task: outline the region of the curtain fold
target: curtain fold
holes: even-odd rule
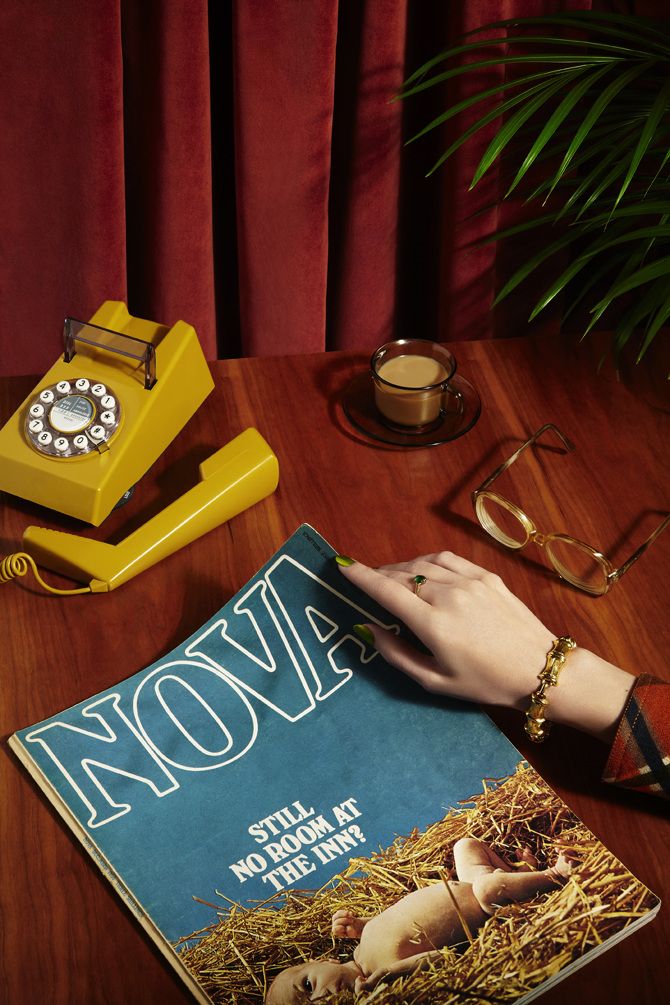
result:
[[[245,355],[279,352],[317,351],[324,348],[326,279],[328,264],[328,217],[338,8],[331,0],[315,0],[307,5],[297,0],[274,4],[253,1],[234,5],[233,28],[234,52],[235,168],[241,332]]]
[[[126,296],[126,234],[123,159],[123,78],[121,44],[121,13],[117,0],[99,0],[97,4],[16,2],[10,0],[0,5],[0,126],[3,134],[0,150],[0,373],[40,373],[53,362],[61,347],[62,320],[66,314],[88,317],[101,300]]]
[[[590,6],[589,0],[476,0],[464,5],[436,0],[234,0],[4,0],[0,8],[0,117],[4,141],[0,150],[0,310],[0,374],[38,374],[59,354],[63,316],[88,319],[104,299],[124,299],[134,314],[170,324],[182,318],[195,326],[208,357],[305,352],[339,348],[369,349],[398,335],[453,339],[514,335],[527,329],[523,302],[490,311],[494,291],[511,264],[498,245],[474,249],[471,242],[502,219],[496,171],[472,193],[466,191],[486,132],[431,178],[423,177],[446,143],[444,134],[405,147],[406,140],[470,83],[460,79],[444,93],[402,103],[392,100],[407,73],[470,29],[492,19]]]
[[[124,156],[117,161],[117,171],[125,179],[127,292],[132,314],[172,323],[182,318],[194,326],[209,357],[216,357],[213,238],[209,30],[207,4],[196,0],[187,3],[158,0],[123,0],[121,7],[124,97]]]
[[[405,49],[408,11],[405,0],[379,0],[359,5],[341,3],[336,74],[336,96],[331,186],[327,329],[327,348],[373,348],[394,337],[397,273],[400,167],[402,136],[402,106],[392,100],[405,77]]]

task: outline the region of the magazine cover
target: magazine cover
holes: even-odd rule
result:
[[[13,735],[10,745],[200,1002],[279,1005],[309,1001],[397,1003],[515,1002],[529,1000],[652,917],[659,902],[578,820],[486,716],[473,706],[430,695],[388,665],[352,631],[355,623],[369,622],[400,630],[382,610],[339,575],[332,548],[310,526],[303,525],[240,592],[191,637],[159,661],[114,687]]]

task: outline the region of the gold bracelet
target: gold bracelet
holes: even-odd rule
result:
[[[525,732],[532,741],[538,743],[543,742],[550,730],[550,723],[545,723],[545,713],[548,703],[545,693],[548,687],[557,686],[560,673],[566,661],[567,654],[577,646],[575,640],[569,636],[565,636],[553,641],[552,646],[547,655],[545,665],[538,677],[540,685],[531,695],[530,705],[526,713]]]

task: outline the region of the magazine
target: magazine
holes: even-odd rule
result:
[[[160,660],[109,690],[14,734],[9,744],[199,1001],[241,1005],[309,1001],[397,1003],[526,1002],[652,918],[660,903],[584,826],[483,712],[471,705],[431,695],[390,667],[354,633],[353,625],[364,622],[406,631],[340,574],[331,547],[314,529],[304,524],[242,589],[197,632]]]

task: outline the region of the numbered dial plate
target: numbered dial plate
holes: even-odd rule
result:
[[[120,404],[113,391],[101,383],[92,382],[80,376],[71,380],[64,380],[44,388],[32,398],[28,406],[24,427],[26,437],[32,446],[43,454],[54,457],[75,457],[87,454],[109,441],[118,427],[121,416]]]

